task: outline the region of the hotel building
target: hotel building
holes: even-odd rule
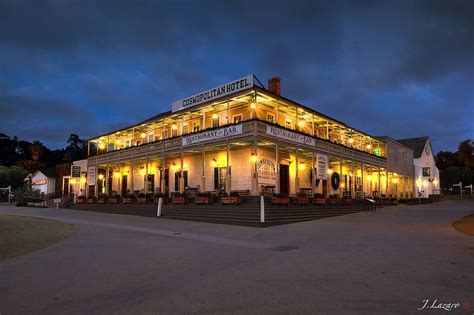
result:
[[[366,196],[413,196],[413,173],[387,169],[387,139],[374,137],[344,123],[284,97],[280,96],[280,79],[275,77],[268,80],[268,88],[264,88],[255,76],[250,75],[174,102],[171,111],[164,112],[132,126],[88,139],[87,180],[87,194],[96,196],[100,193],[159,193],[232,192],[250,195],[282,194],[286,195],[307,194],[337,195],[355,198]]]

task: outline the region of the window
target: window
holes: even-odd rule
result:
[[[240,123],[242,121],[243,117],[243,115],[241,114],[237,114],[239,115],[234,115],[233,118],[233,123]]]
[[[197,120],[193,122],[193,132],[198,132],[200,129],[200,122]]]
[[[287,128],[291,128],[292,126],[292,121],[290,119],[286,119],[285,122],[285,127]]]
[[[162,133],[162,138],[164,139],[168,138],[168,130],[163,130]]]
[[[227,168],[225,167],[215,167],[214,170],[214,189],[217,190],[225,190],[226,186],[226,172]]]
[[[148,136],[148,142],[153,142],[155,141],[155,137],[153,132],[151,133],[149,133]]]
[[[176,137],[178,134],[178,130],[176,129],[172,129],[172,137]]]
[[[423,167],[422,170],[422,176],[425,177],[429,177],[430,175],[430,167]]]
[[[212,126],[213,128],[218,127],[219,127],[219,117],[217,116],[215,117],[213,117],[212,120]]]
[[[125,147],[130,147],[131,145],[131,140],[129,139],[127,140],[125,140]]]
[[[271,123],[275,123],[275,117],[273,113],[269,113],[268,111],[267,116],[267,121]]]
[[[188,124],[184,124],[186,125],[183,125],[182,132],[182,134],[187,134],[188,132]]]

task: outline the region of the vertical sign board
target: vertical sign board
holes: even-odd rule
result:
[[[81,173],[81,167],[79,166],[72,165],[71,168],[71,177],[80,177]]]
[[[316,167],[316,179],[325,180],[327,180],[328,160],[328,156],[326,155],[321,154],[317,154]]]
[[[196,94],[174,102],[172,104],[172,112],[175,112],[190,108],[215,99],[235,93],[250,88],[254,86],[254,75],[252,74],[244,77],[219,86],[206,91],[202,92]]]
[[[88,170],[87,182],[89,186],[91,186],[95,185],[96,181],[96,176],[95,167],[89,167]]]
[[[276,165],[275,160],[267,158],[264,158],[259,161],[256,164],[258,179],[259,184],[271,185],[275,185],[276,183]]]

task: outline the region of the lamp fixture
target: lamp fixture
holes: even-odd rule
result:
[[[72,185],[75,185],[76,183],[76,181],[73,177],[70,181],[71,186]]]
[[[256,103],[254,102],[256,101],[252,101],[250,105],[250,108],[253,110],[255,110],[257,107]]]
[[[328,169],[327,172],[330,176],[333,172],[333,170],[332,169]]]
[[[213,115],[212,113],[212,119],[215,119],[213,120],[218,119],[218,115],[214,113]]]
[[[256,163],[257,161],[257,154],[253,152],[252,152],[250,157],[250,161],[253,163]]]
[[[354,139],[352,138],[353,137],[349,138],[348,142],[350,143],[348,144],[353,144],[354,143]]]
[[[298,125],[301,129],[302,128],[305,126],[305,120],[302,119],[298,121]]]
[[[298,166],[300,170],[304,170],[306,166],[305,167],[305,162],[299,162],[299,166]]]
[[[99,180],[103,180],[104,179],[104,175],[103,174],[99,174],[98,177]]]
[[[172,130],[177,130],[177,128],[178,128],[176,124],[174,124],[171,126]]]
[[[211,161],[210,165],[213,167],[217,167],[217,162],[215,158],[214,157]]]
[[[140,135],[142,139],[145,139],[146,137],[146,133],[142,132],[144,133],[140,133],[142,134]]]
[[[101,142],[100,142],[98,146],[98,147],[100,150],[104,150],[106,146],[105,147],[105,143]]]
[[[367,144],[366,148],[369,149],[373,148],[372,147],[371,144]]]

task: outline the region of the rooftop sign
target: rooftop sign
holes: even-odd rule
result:
[[[172,112],[175,112],[190,108],[215,99],[234,93],[247,89],[254,86],[254,76],[255,75],[251,74],[237,80],[232,81],[211,89],[179,100],[172,103]]]

